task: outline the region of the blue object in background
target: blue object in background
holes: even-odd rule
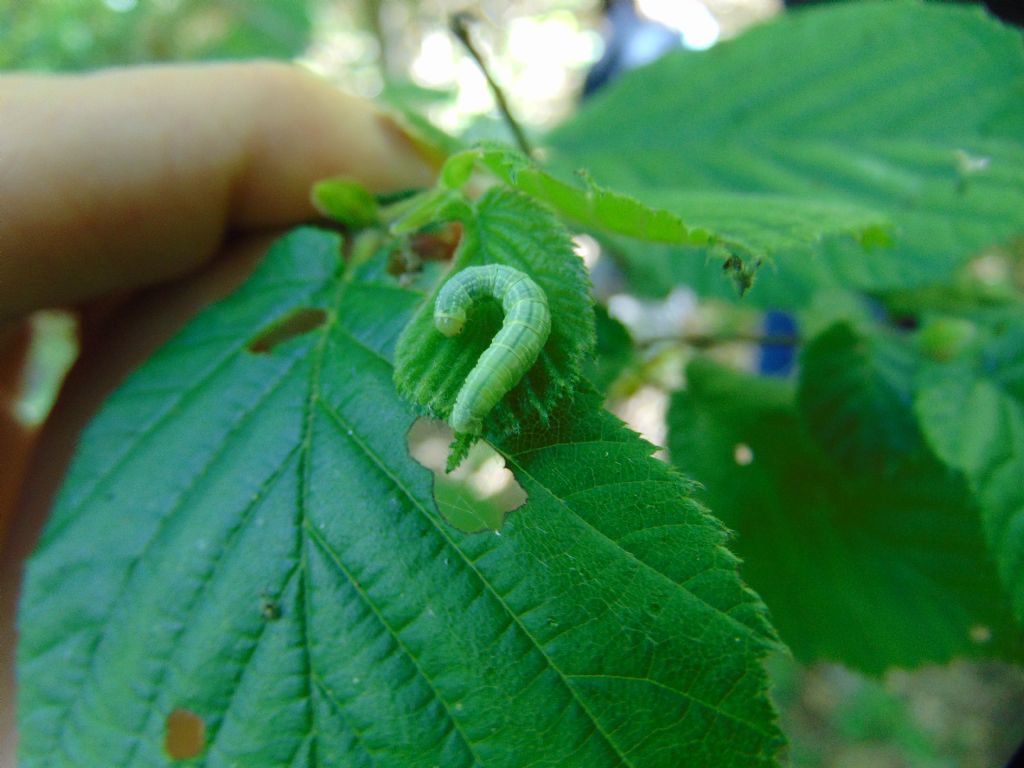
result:
[[[605,40],[605,49],[601,58],[588,73],[584,84],[583,93],[584,98],[595,92],[624,72],[655,60],[669,51],[682,46],[682,39],[678,32],[658,23],[642,18],[636,11],[633,0],[609,0],[605,9],[609,30]]]
[[[765,337],[778,339],[780,343],[762,343],[759,347],[760,357],[759,368],[760,374],[775,376],[788,376],[795,367],[797,346],[796,341],[798,329],[795,319],[791,314],[776,310],[768,310],[765,315],[763,323],[763,332]]]

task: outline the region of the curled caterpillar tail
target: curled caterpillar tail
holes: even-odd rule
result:
[[[449,421],[456,433],[479,435],[483,429],[483,419],[532,367],[545,344],[550,332],[551,322],[546,293],[524,273],[502,264],[479,267],[469,267],[451,277],[442,288],[435,303],[434,318],[435,327],[445,336],[454,336],[461,332],[465,324],[469,307],[478,299],[489,296],[501,301],[504,314],[503,325],[470,373],[458,394]]]

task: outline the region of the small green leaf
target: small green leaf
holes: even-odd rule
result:
[[[669,416],[669,447],[673,463],[703,483],[703,497],[738,535],[735,546],[744,563],[744,575],[765,599],[781,636],[802,660],[832,659],[874,673],[890,667],[942,663],[959,656],[1023,658],[1024,646],[986,547],[980,516],[967,484],[924,450],[915,450],[882,471],[870,469],[871,461],[853,468],[834,461],[809,437],[794,406],[793,390],[786,383],[744,375],[698,360],[687,368],[688,389],[674,397]]]
[[[397,203],[381,214],[390,221],[390,230],[393,235],[407,235],[429,227],[436,226],[437,222],[461,219],[470,215],[468,203],[460,191],[441,186],[437,186]]]
[[[311,196],[315,208],[323,215],[354,229],[370,226],[378,222],[378,204],[373,195],[357,181],[344,177],[339,177],[320,181],[314,185]]]
[[[461,189],[469,179],[473,171],[476,160],[476,153],[470,150],[458,153],[448,158],[442,167],[440,177],[441,183],[446,187],[452,189]]]
[[[587,276],[563,226],[545,209],[521,193],[496,187],[475,203],[463,223],[464,233],[453,271],[476,265],[505,264],[528,274],[546,294],[551,317],[551,334],[535,365],[485,420],[485,427],[504,433],[517,431],[522,424],[538,420],[545,423],[562,400],[574,392],[584,363],[594,345],[594,321]],[[498,304],[478,303],[464,331],[458,337],[446,338],[434,327],[433,313],[436,291],[422,305],[399,341],[396,362],[396,382],[400,392],[433,416],[447,420],[463,382],[500,327],[502,318]]]

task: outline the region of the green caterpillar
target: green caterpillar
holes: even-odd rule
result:
[[[434,325],[441,333],[449,337],[459,334],[465,325],[468,308],[478,299],[489,296],[501,301],[504,314],[503,325],[468,376],[458,394],[449,422],[457,433],[480,435],[484,418],[507,392],[511,390],[534,364],[550,333],[551,321],[546,294],[535,282],[522,272],[502,264],[466,268],[449,279],[439,292],[434,308]]]

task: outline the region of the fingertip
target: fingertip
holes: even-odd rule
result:
[[[251,86],[260,95],[254,102],[243,174],[238,180],[230,214],[232,225],[243,228],[279,226],[316,216],[308,194],[316,181],[333,176],[348,176],[359,180],[372,191],[383,192],[431,185],[437,172],[415,143],[393,119],[370,101],[345,93],[317,75],[298,66],[276,62],[261,62],[250,65],[256,82]]]

